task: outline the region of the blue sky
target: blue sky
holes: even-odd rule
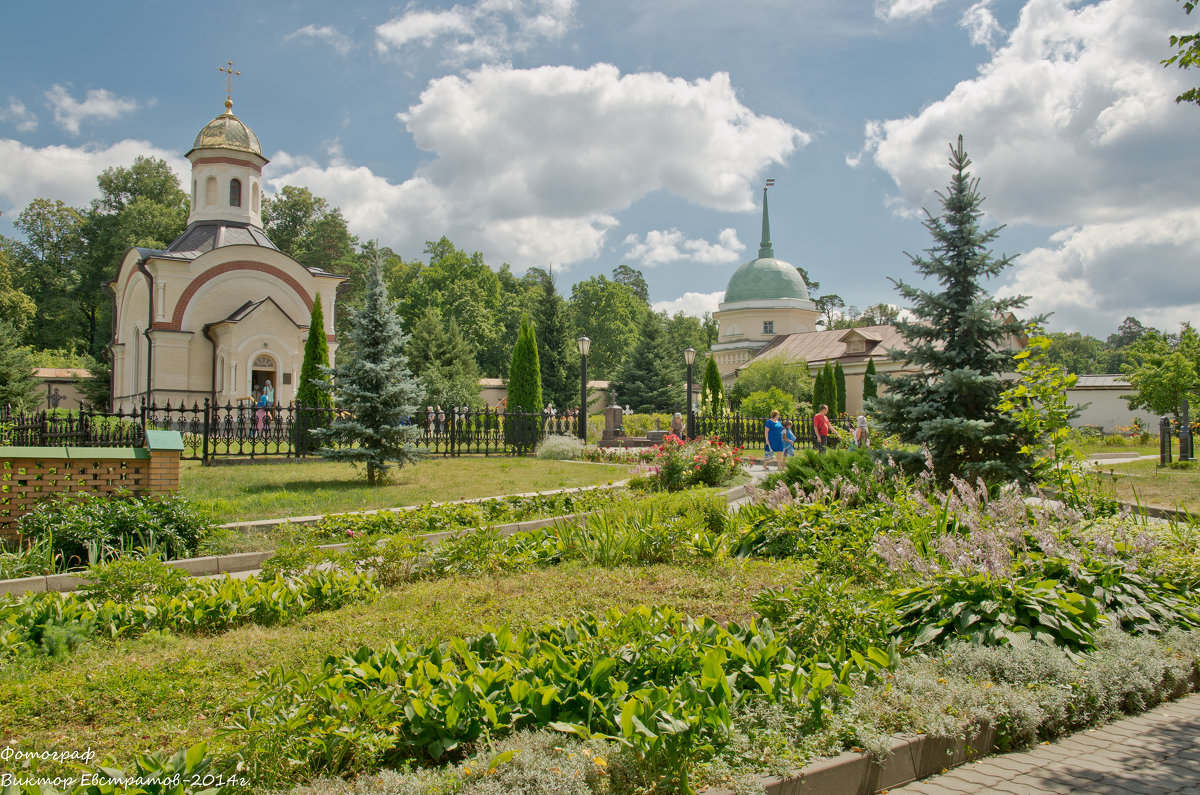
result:
[[[316,1],[186,4],[125,0],[119,3],[19,4],[7,10],[0,57],[0,234],[32,198],[44,196],[82,205],[95,195],[95,174],[144,154],[163,157],[182,173],[193,135],[223,108],[221,65],[231,58],[239,71],[233,110],[257,133],[271,162],[264,174],[271,189],[302,184],[342,208],[354,234],[386,243],[407,259],[420,256],[424,241],[442,236],[517,270],[554,265],[562,287],[625,263],[644,270],[656,306],[695,313],[715,308],[731,272],[757,253],[761,184],[776,178],[770,201],[775,252],[857,307],[897,299],[888,277],[914,278],[906,252],[920,252],[930,241],[919,220],[948,180],[948,145],[961,131],[981,182],[990,224],[1006,224],[996,251],[1021,256],[993,289],[1030,294],[1032,310],[1054,313],[1049,327],[1108,335],[1126,314],[1165,328],[1200,315],[1200,203],[1192,184],[1200,162],[1200,108],[1176,105],[1172,98],[1200,76],[1162,67],[1168,36],[1191,23],[1174,0],[759,0],[752,5],[704,0],[488,0],[397,4]]]

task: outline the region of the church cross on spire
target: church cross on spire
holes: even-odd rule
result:
[[[767,190],[775,185],[775,179],[767,179],[763,189],[763,206],[762,237],[758,257],[760,258],[774,258],[773,248],[770,237],[767,196]]]
[[[233,70],[233,60],[228,60],[227,66],[219,67],[219,71],[225,74],[225,88],[227,95],[225,105],[227,113],[231,112],[232,104],[231,94],[235,90],[234,85],[234,78],[240,75],[240,71]]]

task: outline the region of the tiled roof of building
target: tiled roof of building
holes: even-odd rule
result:
[[[750,362],[783,356],[794,361],[805,361],[811,364],[821,363],[828,359],[832,361],[840,358],[863,359],[873,355],[877,360],[889,356],[890,350],[905,350],[905,343],[895,326],[882,325],[848,329],[838,329],[776,336]],[[857,332],[868,341],[865,352],[848,354],[845,339],[852,332]]]
[[[1077,378],[1076,388],[1116,388],[1131,389],[1132,385],[1124,374],[1096,374],[1092,375],[1078,375]]]

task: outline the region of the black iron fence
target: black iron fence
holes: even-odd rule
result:
[[[27,446],[135,447],[144,444],[144,429],[178,430],[185,441],[181,458],[207,462],[220,458],[299,458],[317,455],[322,443],[317,441],[311,430],[329,426],[339,411],[299,406],[259,407],[248,405],[215,405],[206,400],[203,405],[146,404],[126,411],[43,411],[29,414],[0,411],[0,446]],[[578,435],[578,416],[572,413],[535,413],[518,410],[453,408],[418,412],[407,421],[414,429],[411,442],[429,455],[520,455],[531,451],[541,439],[550,434]]]
[[[697,415],[693,421],[697,437],[709,437],[716,436],[726,443],[751,450],[765,447],[764,424],[767,418],[746,416],[736,413],[718,416]],[[792,422],[791,430],[796,436],[795,448],[811,448],[815,443],[811,416],[803,417],[781,417],[780,422]],[[841,435],[841,444],[848,444],[854,430],[855,418],[843,417],[829,420]],[[830,442],[835,446],[839,443],[837,436],[831,436]]]

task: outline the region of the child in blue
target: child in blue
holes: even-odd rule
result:
[[[778,469],[782,469],[784,461],[784,426],[779,420],[780,414],[779,410],[773,410],[769,419],[764,423],[765,451],[763,466],[766,470],[770,454],[774,455]]]
[[[792,429],[793,423],[789,420],[784,422],[784,458],[795,456],[794,444],[797,438]]]

